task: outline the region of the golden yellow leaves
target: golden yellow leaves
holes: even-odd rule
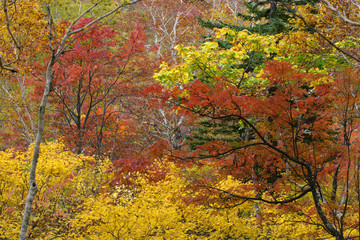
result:
[[[56,235],[56,231],[62,231],[63,227],[61,223],[57,223],[56,217],[61,221],[60,215],[64,217],[68,208],[66,202],[69,195],[79,199],[70,204],[73,204],[90,194],[84,194],[90,192],[93,194],[103,186],[103,181],[107,181],[105,176],[111,177],[111,174],[105,174],[103,169],[107,168],[108,161],[100,162],[95,169],[95,159],[81,155],[76,155],[64,149],[64,144],[50,142],[42,145],[37,172],[37,181],[39,192],[36,200],[36,206],[33,210],[34,217],[32,221],[37,223],[40,226],[33,228],[32,236],[42,237]],[[16,238],[21,221],[23,206],[28,188],[28,177],[33,146],[30,146],[28,150],[24,152],[17,152],[13,150],[4,151],[0,152],[0,207],[0,238],[4,237],[10,239]],[[52,221],[47,217],[53,217]]]
[[[253,237],[251,230],[246,224],[247,220],[241,220],[237,214],[239,208],[235,208],[227,211],[206,208],[200,205],[186,204],[181,198],[191,193],[185,188],[186,180],[174,175],[169,175],[166,179],[155,184],[150,183],[144,178],[137,180],[141,182],[141,188],[135,198],[130,198],[117,205],[110,204],[114,201],[109,197],[94,199],[89,199],[84,206],[85,211],[77,216],[71,223],[76,229],[86,229],[86,231],[71,235],[71,239],[100,239],[99,236],[104,239],[172,239],[225,239],[228,235],[238,239],[245,236]]]
[[[139,176],[140,187],[136,191],[136,196],[123,198],[122,202],[114,205],[113,196],[94,198],[89,198],[83,206],[83,211],[70,221],[72,228],[83,230],[67,235],[72,239],[180,239],[275,239],[285,239],[290,236],[294,239],[306,238],[319,231],[316,226],[309,226],[303,222],[306,216],[287,212],[260,204],[258,206],[263,217],[262,224],[257,226],[257,218],[254,214],[254,203],[250,201],[235,207],[227,208],[218,208],[184,201],[184,197],[195,198],[194,193],[186,189],[186,180],[171,173],[165,180],[154,184]],[[230,176],[216,186],[226,188],[238,187],[240,183]]]
[[[163,159],[160,165],[170,171],[165,179],[157,182],[150,182],[146,176],[135,173],[123,176],[133,178],[134,186],[123,185],[112,188],[107,184],[114,176],[107,171],[112,163],[106,160],[97,163],[93,158],[74,154],[64,149],[64,145],[60,143],[48,143],[42,145],[42,150],[39,161],[38,176],[38,181],[40,192],[37,198],[33,221],[36,226],[31,230],[35,239],[43,239],[58,236],[62,239],[178,239],[279,239],[291,236],[295,239],[301,239],[319,230],[315,227],[310,227],[302,222],[306,216],[259,204],[257,206],[260,210],[263,217],[261,225],[257,225],[258,220],[254,213],[254,202],[248,201],[238,206],[230,208],[218,208],[214,205],[203,205],[195,202],[197,194],[188,187],[189,181],[179,176],[180,169]],[[6,151],[0,153],[0,203],[2,207],[0,211],[0,237],[12,239],[17,236],[24,200],[27,189],[27,175],[30,167],[28,159],[31,155],[31,149],[25,152]],[[222,189],[233,189],[234,193],[251,193],[248,187],[229,176],[215,185]]]
[[[46,37],[46,25],[45,16],[43,12],[39,1],[20,0],[12,1],[3,0],[0,15],[0,44],[2,63],[3,64],[15,69],[20,72],[24,72],[29,69],[24,62],[21,64],[17,63],[21,60],[25,61],[39,51],[39,48],[43,50],[48,41]]]

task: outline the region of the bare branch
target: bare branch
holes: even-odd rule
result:
[[[226,194],[230,197],[234,197],[239,199],[253,201],[259,201],[271,204],[284,204],[288,203],[293,202],[301,198],[311,191],[312,189],[309,187],[304,190],[298,195],[290,197],[284,200],[280,200],[274,201],[269,200],[259,197],[249,197],[237,195],[221,189],[213,187],[205,186],[201,186],[203,187],[221,192]]]
[[[353,59],[357,62],[360,63],[360,59],[346,51],[342,49],[337,46],[328,38],[318,30],[316,29],[308,23],[302,15],[297,11],[297,13],[293,13],[295,17],[297,17],[303,21],[305,25],[315,32],[322,38],[326,41],[333,47],[338,51],[347,56]]]
[[[13,41],[17,49],[21,50],[21,45],[19,43],[11,30],[10,25],[10,19],[8,13],[8,6],[11,4],[7,5],[7,0],[4,0],[3,5],[3,10],[5,15],[6,21],[6,26],[7,30]],[[12,4],[15,2],[10,3]]]
[[[0,54],[0,68],[3,69],[8,70],[12,72],[17,72],[17,70],[8,66],[12,65],[11,64],[16,62],[20,59],[20,55],[22,50],[22,48],[15,36],[10,27],[10,21],[11,23],[8,13],[8,7],[13,4],[15,4],[15,1],[11,2],[8,4],[7,5],[7,0],[4,0],[3,5],[3,10],[5,17],[5,23],[7,31],[11,38],[15,46],[14,48],[15,56],[15,60],[12,61],[8,63],[4,63],[4,62]]]
[[[7,66],[9,64],[5,64],[4,65],[3,60],[0,52],[0,72],[1,70],[2,69],[9,70],[9,71],[14,73],[19,72],[15,69]]]
[[[322,0],[323,4],[324,2],[330,10],[336,13],[336,15],[340,18],[345,22],[354,26],[360,27],[360,23],[356,22],[353,21],[347,18],[337,9],[328,1],[326,0]]]
[[[118,6],[111,11],[99,17],[86,25],[85,26],[73,31],[69,32],[70,35],[75,34],[83,30],[97,22],[111,15],[116,12],[121,8],[125,6],[131,5],[136,3],[142,0],[135,0],[129,3],[125,3]],[[95,3],[92,7],[87,10],[81,15],[80,15],[78,19],[77,18],[69,28],[70,31],[72,27],[81,17],[82,17],[92,9],[95,7],[96,7],[97,3]]]
[[[247,144],[239,147],[233,148],[224,152],[220,152],[216,154],[212,155],[201,156],[195,157],[188,157],[182,158],[174,156],[171,156],[177,159],[183,160],[192,159],[201,159],[216,158],[222,156],[226,156],[231,154],[238,150],[247,148],[255,146],[266,145],[265,143],[261,142],[257,142],[255,143]]]

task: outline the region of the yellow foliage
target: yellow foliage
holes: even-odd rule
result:
[[[187,204],[180,198],[191,193],[185,187],[187,181],[174,175],[170,175],[164,180],[156,184],[150,184],[146,179],[139,177],[138,181],[140,190],[135,197],[125,198],[115,204],[114,196],[87,200],[84,206],[85,211],[77,215],[75,219],[71,220],[71,224],[76,231],[68,236],[74,239],[185,239],[225,239],[230,236],[238,240],[242,236],[252,236],[253,233],[247,224],[249,220],[245,219],[241,220],[237,214],[240,208],[229,209],[220,211],[199,205]]]
[[[262,209],[262,214],[270,217],[264,219],[260,225],[254,214],[253,202],[248,201],[237,206],[226,208],[221,208],[193,203],[184,199],[195,199],[197,194],[187,188],[187,181],[176,174],[178,170],[170,164],[169,168],[173,170],[164,180],[155,184],[140,176],[136,176],[137,187],[130,191],[124,191],[125,187],[118,187],[116,194],[95,198],[89,198],[83,206],[83,211],[70,220],[73,231],[67,237],[73,239],[286,239],[290,236],[294,239],[300,239],[319,230],[315,228],[309,228],[306,224],[299,222],[303,219],[299,216],[286,213],[282,215],[275,211],[274,208]],[[220,182],[217,187],[227,188],[238,187],[240,182],[230,177]],[[247,190],[238,189],[239,193]]]
[[[26,72],[31,70],[26,61],[36,52],[38,52],[39,47],[43,51],[48,42],[46,31],[46,27],[45,14],[43,13],[40,1],[21,0],[7,1],[7,11],[8,16],[7,18],[3,10],[0,12],[0,42],[1,56],[4,64],[18,60],[18,57],[24,61],[15,68],[21,73]],[[10,67],[14,67],[13,63]]]
[[[189,46],[178,45],[175,48],[183,59],[183,63],[176,66],[170,66],[164,62],[161,66],[161,71],[153,75],[156,79],[168,87],[186,84],[198,79],[204,82],[211,82],[220,78],[239,87],[252,87],[261,85],[267,81],[263,79],[263,68],[267,59],[271,59],[290,62],[297,70],[306,72],[326,74],[339,62],[334,56],[324,56],[324,51],[322,42],[308,31],[293,30],[286,34],[279,34],[275,36],[264,36],[250,32],[246,30],[241,31],[237,31],[226,28],[216,29],[213,39],[202,44],[200,48]],[[322,79],[322,82],[326,82],[331,79]],[[221,41],[226,47],[220,45]],[[312,83],[315,85],[320,83]]]
[[[219,204],[204,205],[197,202],[198,192],[188,186],[189,181],[179,175],[180,169],[165,160],[158,164],[169,172],[165,179],[155,183],[149,181],[147,177],[138,173],[128,173],[121,177],[134,179],[134,185],[130,186],[122,185],[112,188],[107,184],[114,176],[108,170],[112,163],[107,160],[97,162],[94,158],[74,154],[65,150],[63,143],[50,143],[42,145],[38,168],[38,184],[40,190],[36,198],[29,229],[32,239],[106,239],[241,239],[290,239],[308,238],[321,231],[314,225],[307,225],[303,222],[306,216],[278,208],[270,207],[260,204],[256,205],[261,213],[261,217],[255,216],[254,209],[254,202],[248,201],[233,207],[224,207]],[[27,188],[27,180],[32,150],[31,146],[26,152],[18,152],[10,150],[0,153],[0,238],[17,239]],[[223,189],[234,189],[235,194],[253,194],[246,185],[229,176],[214,186]]]
[[[273,36],[264,36],[257,34],[252,34],[246,30],[237,32],[228,28],[216,29],[214,40],[203,43],[199,50],[192,46],[186,47],[178,44],[175,48],[184,60],[184,63],[174,67],[171,67],[164,63],[160,66],[162,70],[154,75],[157,80],[170,87],[177,85],[185,84],[192,81],[197,78],[202,80],[211,82],[217,77],[224,77],[229,83],[237,84],[244,77],[243,85],[255,85],[260,80],[248,75],[247,72],[247,61],[251,62],[252,54],[255,52],[266,59],[278,51],[277,44],[277,37]],[[229,49],[219,46],[218,41],[228,42],[232,45]],[[255,74],[261,71],[261,66],[254,69]]]
[[[66,227],[56,222],[55,215],[63,214],[65,218],[66,203],[70,198],[79,198],[68,204],[73,204],[76,202],[81,202],[81,197],[87,197],[82,192],[88,192],[95,193],[106,178],[103,175],[106,162],[100,163],[95,174],[95,159],[81,155],[77,155],[65,150],[63,143],[49,143],[42,144],[37,171],[37,183],[39,190],[36,196],[31,223],[38,227],[30,228],[30,233],[40,239],[46,236],[56,235],[56,228],[60,233],[62,228]],[[16,239],[19,232],[23,209],[28,187],[28,176],[30,168],[30,162],[33,150],[33,145],[25,152],[18,152],[10,150],[0,152],[0,238]],[[49,232],[43,230],[49,228]]]

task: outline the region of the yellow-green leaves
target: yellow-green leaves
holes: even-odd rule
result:
[[[211,41],[205,41],[198,50],[193,46],[187,47],[179,45],[175,48],[183,59],[183,63],[173,68],[165,63],[161,64],[161,71],[154,75],[156,79],[169,87],[188,83],[196,79],[206,82],[211,82],[220,77],[233,84],[237,85],[240,83],[245,84],[254,84],[257,80],[253,73],[259,73],[264,60],[268,59],[274,54],[278,52],[276,43],[278,39],[274,36],[262,36],[258,34],[252,34],[247,30],[236,32],[230,29],[223,28],[216,30],[214,37]]]

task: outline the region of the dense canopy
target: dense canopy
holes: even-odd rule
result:
[[[356,0],[268,0],[187,0],[84,1],[80,0],[2,0],[0,10],[0,239],[337,239],[358,239],[360,235],[360,17],[360,1]]]

